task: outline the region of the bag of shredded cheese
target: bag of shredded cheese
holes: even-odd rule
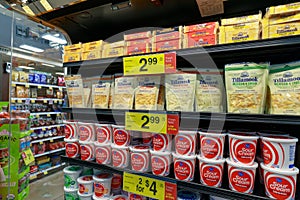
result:
[[[269,114],[283,114],[300,115],[300,62],[294,62],[292,63],[283,64],[277,65],[273,65],[270,67],[269,82],[268,80],[269,90],[269,101],[270,99],[269,106]]]
[[[137,77],[137,83],[138,85],[135,91],[135,109],[150,110],[156,110],[157,108],[157,102],[159,90],[160,80],[160,76],[139,76],[141,77]]]
[[[261,64],[251,63],[240,63],[236,64],[230,64],[225,66],[225,78],[227,99],[227,103],[228,113],[247,113],[262,114],[264,113],[266,94],[268,71],[268,64],[266,63]]]
[[[193,111],[194,109],[194,101],[195,95],[196,79],[197,75],[195,74],[180,73],[176,74],[170,74],[166,75],[165,79],[166,95],[166,106],[168,111]]]
[[[133,109],[134,91],[135,93],[136,83],[136,77],[120,77],[115,79],[114,93],[113,100],[113,108],[116,109]]]
[[[66,85],[69,102],[69,106],[71,107],[82,108],[86,107],[84,100],[83,83],[81,76],[82,75],[68,75],[66,76],[65,77],[65,83]]]
[[[195,107],[197,112],[224,112],[224,101],[225,96],[224,93],[224,88],[223,75],[222,77],[223,72],[221,72],[218,70],[213,70],[209,69],[203,70],[199,69],[200,74],[198,74],[198,79],[196,85],[196,95],[195,99],[196,105]]]
[[[109,104],[110,89],[110,85],[111,85],[109,81],[99,81],[99,83],[97,84],[93,84],[92,87],[92,102],[93,108],[98,108],[107,109]]]

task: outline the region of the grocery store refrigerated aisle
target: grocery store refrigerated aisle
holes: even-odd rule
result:
[[[43,178],[34,182],[30,184],[30,193],[26,200],[39,200],[43,199],[48,200],[63,200],[64,198],[64,193],[63,189],[64,183],[64,178],[63,171],[61,171]]]

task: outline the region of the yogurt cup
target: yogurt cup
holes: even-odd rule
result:
[[[110,200],[110,197],[100,197],[100,198],[96,196],[95,195],[95,194],[92,196],[93,200]]]
[[[95,149],[94,142],[88,141],[86,142],[80,142],[80,148],[81,156],[81,160],[86,161],[91,161],[95,159]]]
[[[195,167],[196,157],[195,155],[191,156],[184,156],[173,153],[174,170],[175,178],[179,180],[186,181],[188,182],[193,181],[194,177]]]
[[[159,152],[151,150],[150,149],[151,157],[151,164],[152,172],[154,175],[161,176],[168,176],[170,172],[171,158],[171,153],[169,152]]]
[[[64,187],[64,194],[65,198],[63,199],[68,200],[79,200],[79,197],[77,193],[78,189],[73,189]]]
[[[101,173],[97,175],[95,175],[93,176],[94,184],[94,193],[95,197],[99,198],[104,197],[109,197],[111,193],[111,186],[112,178],[113,178],[112,174],[108,173]]]
[[[109,144],[103,144],[103,143],[101,144],[97,142],[95,142],[95,154],[96,162],[100,164],[110,164],[111,162],[111,144],[107,143]]]
[[[142,139],[143,145],[152,145],[152,142],[153,134],[148,132],[142,132]]]
[[[297,174],[299,174],[299,169],[295,167],[293,169],[285,170],[278,169],[274,168],[270,168],[265,165],[265,164],[262,163],[260,164],[264,172],[265,189],[267,197],[274,199],[280,199],[284,200],[291,199],[295,199],[296,186],[297,182]]]
[[[132,170],[138,172],[147,172],[149,169],[149,161],[150,159],[149,146],[139,145],[134,146],[130,147],[130,148],[131,166]]]
[[[228,165],[228,174],[229,184],[229,188],[234,191],[251,194],[253,192],[255,181],[255,177],[256,169],[259,165],[255,162],[254,161],[253,165],[245,165],[234,162],[227,158],[226,161]]]
[[[226,134],[222,133],[206,132],[199,131],[200,137],[200,153],[201,157],[209,159],[215,159],[213,160],[223,159],[224,145]]]
[[[65,124],[65,138],[68,139],[78,139],[77,123],[77,122],[70,121],[66,121]]]
[[[80,142],[95,141],[95,136],[94,125],[95,124],[91,123],[78,122],[78,134],[79,140]]]
[[[112,140],[112,135],[111,124],[95,124],[96,141],[101,144],[110,144]]]
[[[93,193],[89,194],[80,194],[78,190],[78,194],[79,200],[91,200],[93,195]]]
[[[78,186],[77,179],[80,175],[82,171],[82,168],[79,166],[67,166],[69,167],[65,167],[63,171],[64,173],[64,185],[66,189],[77,189],[78,191]]]
[[[147,197],[142,196],[137,194],[129,193],[128,196],[128,200],[147,200]]]
[[[217,160],[207,159],[200,156],[198,156],[199,163],[200,177],[200,182],[205,185],[215,187],[221,187],[223,178],[223,172],[225,159]]]
[[[128,146],[130,143],[130,131],[125,130],[125,126],[122,126],[112,125],[113,131],[113,143],[118,146]]]
[[[289,169],[293,170],[294,166],[295,154],[296,148],[296,144],[298,141],[298,139],[294,137],[288,136],[270,136],[268,137],[261,137],[262,143],[263,160],[265,165],[268,167],[273,168],[279,168],[285,170]]]
[[[129,164],[129,160],[130,156],[129,151],[129,147],[122,146],[118,146],[113,144],[111,145],[112,149],[112,163],[113,167],[123,168],[127,168]]]
[[[80,156],[80,146],[78,140],[79,139],[65,139],[67,138],[64,139],[65,143],[65,148],[66,156],[70,158],[76,158]]]
[[[171,152],[172,148],[172,136],[169,134],[153,134],[153,150],[155,151],[159,151],[161,152],[166,151]]]
[[[85,195],[89,195],[93,194],[93,185],[94,183],[93,176],[91,175],[87,176],[83,176],[78,178],[77,180],[79,187],[78,194]]]
[[[126,200],[129,198],[127,196],[123,195],[115,195],[117,196],[113,196],[112,195],[111,200]]]
[[[186,190],[180,190],[179,192],[178,190],[177,196],[177,200],[199,200],[201,199],[201,195],[198,193]]]
[[[197,132],[193,131],[179,131],[179,132],[175,137],[175,152],[179,155],[185,155],[189,156],[191,155],[195,155],[197,138]]]
[[[254,135],[255,134],[237,133],[230,133],[229,135],[228,133],[229,139],[229,145],[230,157],[231,161],[242,164],[247,165],[253,165],[256,154],[257,141],[259,137]]]
[[[118,174],[113,174],[113,175],[112,181],[111,188],[113,191],[118,191],[122,189],[122,175]]]

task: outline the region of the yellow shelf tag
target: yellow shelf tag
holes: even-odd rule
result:
[[[47,103],[47,100],[43,100],[43,103]]]
[[[48,173],[48,171],[46,171],[45,170],[44,175],[47,175]]]
[[[52,140],[51,138],[50,143],[54,142],[53,138]]]
[[[24,161],[25,165],[29,165],[31,163],[35,161],[33,160],[35,160],[31,150],[30,148],[23,151],[25,152],[22,153],[22,157]]]
[[[46,128],[42,128],[42,131],[46,131]]]
[[[16,87],[16,84],[14,83],[10,85],[13,87]]]
[[[31,100],[31,103],[35,103],[35,100]]]
[[[47,117],[51,117],[51,115],[49,114],[47,114]]]
[[[37,178],[37,175],[32,175],[34,176],[30,176],[30,180],[33,180]]]
[[[54,9],[52,7],[47,0],[41,0],[40,2],[44,8],[48,11],[50,11]]]
[[[22,100],[20,99],[16,102],[21,103],[22,103]]]
[[[43,141],[39,142],[40,145],[44,144],[43,143]]]
[[[123,72],[125,76],[134,75],[158,74],[169,73],[175,73],[176,71],[176,54],[175,52],[172,52],[168,53],[154,54],[148,55],[134,56],[128,57],[124,57],[123,60]]]
[[[54,100],[55,105],[57,102],[58,104],[58,100]]]
[[[51,90],[53,90],[53,88],[51,87],[48,88]]]
[[[42,87],[43,86],[38,86],[38,89],[41,89]]]
[[[12,99],[11,102],[13,103],[17,102],[16,101]]]
[[[25,84],[25,87],[28,88],[30,87],[29,84]]]
[[[178,133],[179,127],[179,118],[178,114],[171,114],[163,113],[165,114],[158,113],[152,112],[154,113],[142,112],[126,112],[125,117],[125,126],[126,130],[140,131],[145,132],[159,133],[166,134],[172,134],[176,135]]]

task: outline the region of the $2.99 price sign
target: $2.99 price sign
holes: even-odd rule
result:
[[[124,57],[123,60],[123,71],[125,76],[130,75],[142,75],[171,73],[175,73],[176,71],[176,54],[175,52],[172,52],[168,53],[154,54],[148,55],[134,56],[128,57]]]
[[[145,132],[159,133],[166,134],[171,134],[175,135],[178,133],[179,127],[179,115],[177,114],[158,113],[136,112],[126,112],[125,117],[125,126],[126,130],[140,131]]]
[[[136,194],[156,199],[163,200],[163,199],[170,200],[176,200],[177,198],[177,186],[175,183],[167,182],[160,180],[139,175],[127,173],[128,172],[124,172],[123,181],[123,190]]]

